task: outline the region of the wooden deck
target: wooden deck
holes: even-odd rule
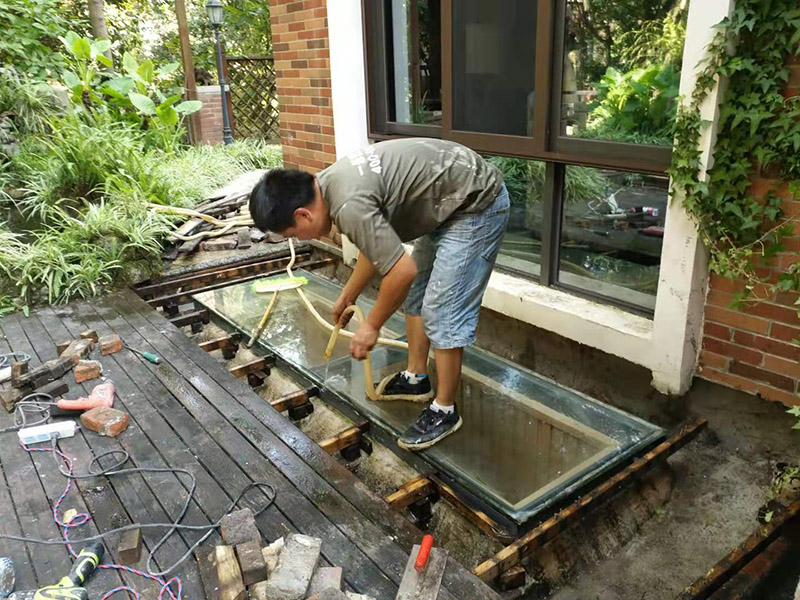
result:
[[[294,530],[322,538],[322,563],[343,567],[347,589],[383,600],[394,599],[411,547],[423,534],[371,493],[362,483],[247,386],[129,290],[87,302],[33,311],[28,319],[19,313],[0,319],[0,352],[23,351],[32,355],[32,366],[56,357],[56,342],[76,338],[81,331],[94,328],[100,336],[115,331],[132,347],[160,354],[164,363],[156,368],[127,350],[102,358],[96,349],[90,357],[99,360],[117,388],[116,407],[131,414],[130,428],[117,438],[105,438],[88,431],[59,443],[63,452],[77,459],[76,472],[85,472],[93,455],[121,447],[131,454],[131,466],[177,467],[189,470],[197,476],[198,488],[185,522],[193,525],[215,522],[244,487],[254,481],[268,481],[277,490],[276,502],[257,519],[265,544]],[[93,515],[94,521],[71,532],[73,539],[132,523],[165,522],[175,518],[185,498],[187,483],[168,473],[79,480],[61,507],[61,514],[70,507]],[[58,538],[61,532],[52,519],[53,504],[66,485],[50,453],[24,453],[13,433],[0,436],[0,532],[39,538]],[[12,556],[17,566],[17,590],[53,582],[68,571],[71,561],[63,547],[2,541],[0,555]],[[450,558],[439,599],[494,600],[500,597],[455,560]],[[147,598],[156,598],[159,586],[140,577],[104,570],[97,572],[88,587],[93,598],[123,583],[136,587]],[[201,534],[186,532],[173,536],[156,555],[158,566],[164,568],[182,555]],[[185,599],[206,598],[193,557],[180,567]],[[71,373],[62,378],[70,384],[70,397],[87,394],[98,380],[77,386]],[[144,530],[145,546],[152,547],[164,532]],[[265,498],[254,492],[245,504],[257,508]],[[0,428],[11,425],[11,415],[0,409]],[[106,550],[114,550],[117,539],[106,540]],[[216,533],[206,544],[220,541]]]

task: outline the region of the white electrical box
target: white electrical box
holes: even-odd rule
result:
[[[76,422],[72,420],[58,422],[21,429],[18,433],[20,442],[24,444],[30,444],[37,443],[74,436],[76,431]]]

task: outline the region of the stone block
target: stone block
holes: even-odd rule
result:
[[[310,583],[308,593],[310,596],[328,589],[332,589],[341,590],[342,586],[342,581],[343,571],[341,567],[321,567],[316,569]]]
[[[251,228],[249,231],[251,242],[256,243],[262,242],[265,239],[266,235],[264,232],[256,228]]]
[[[287,538],[276,569],[270,575],[267,588],[268,597],[274,600],[301,600],[305,598],[320,555],[321,543],[320,539],[298,534],[290,534]]]
[[[370,596],[359,594],[352,592],[346,592],[345,597],[349,600],[376,600]]]
[[[246,508],[231,513],[222,518],[220,530],[221,535],[226,544],[234,546],[255,540],[260,541],[261,539],[260,533],[257,528],[252,510]]]
[[[63,340],[65,341],[58,342],[56,345],[57,352],[60,357],[64,352],[65,352],[72,342],[72,340]]]
[[[249,586],[267,580],[268,574],[267,567],[262,552],[260,540],[252,540],[252,541],[237,545],[235,551],[238,559],[242,574],[242,578],[245,586]]]
[[[219,251],[236,249],[237,243],[237,238],[232,237],[230,238],[219,238],[205,241],[201,243],[201,250],[206,251]]]
[[[246,249],[251,247],[252,243],[250,236],[249,228],[242,228],[237,232],[238,242],[238,249]]]
[[[82,339],[90,339],[97,344],[99,338],[97,333],[94,329],[90,329],[85,331],[81,332],[79,337]]]
[[[103,370],[102,366],[98,361],[90,360],[80,360],[75,367],[74,370],[75,381],[78,383],[97,378],[102,374]]]
[[[123,342],[119,335],[115,334],[109,334],[101,337],[99,340],[101,355],[109,355],[120,351],[123,347]]]
[[[129,424],[129,415],[121,411],[112,408],[104,407],[97,407],[82,414],[80,418],[82,425],[86,428],[108,437],[115,437],[125,430]]]
[[[267,589],[268,585],[266,581],[264,581],[249,587],[248,590],[250,600],[271,600],[267,593]]]
[[[87,356],[92,350],[94,345],[94,341],[90,339],[80,339],[76,340],[73,340],[69,345],[60,355],[63,358],[71,358],[74,364],[77,365],[79,361]]]
[[[348,600],[349,596],[340,590],[332,588],[326,589],[308,596],[308,600]]]

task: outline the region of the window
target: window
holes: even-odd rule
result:
[[[370,131],[373,137],[430,136],[458,141],[484,154],[503,172],[512,198],[512,217],[497,266],[538,280],[542,285],[557,286],[644,313],[654,310],[668,192],[666,172],[670,160],[685,32],[687,0],[617,0],[613,2],[576,0],[364,0]]]

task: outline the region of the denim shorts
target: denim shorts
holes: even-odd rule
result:
[[[422,316],[425,331],[433,348],[448,349],[464,347],[474,342],[482,298],[494,265],[509,218],[510,198],[504,184],[492,204],[480,213],[455,215],[433,232],[415,241],[412,256],[419,271],[403,306],[405,314],[411,316]]]

